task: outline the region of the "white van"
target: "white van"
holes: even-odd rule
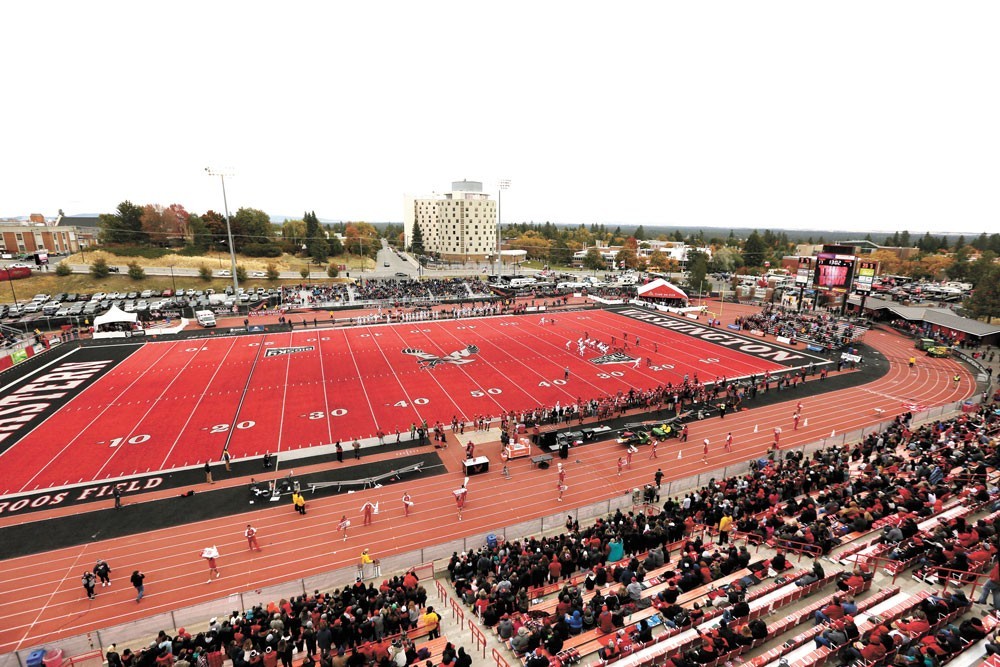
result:
[[[618,284],[623,285],[635,285],[638,283],[639,279],[638,275],[634,273],[626,273],[618,276]]]
[[[209,310],[200,310],[195,312],[195,314],[198,324],[204,327],[212,327],[216,326],[216,321],[214,313]]]
[[[518,277],[510,280],[509,285],[516,288],[519,287],[524,287],[532,285],[536,283],[535,279],[531,277]]]

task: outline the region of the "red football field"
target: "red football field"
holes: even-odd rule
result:
[[[708,379],[723,375],[731,378],[789,366],[607,311],[594,310],[546,316],[513,316],[466,320],[448,320],[340,329],[316,329],[264,335],[217,336],[180,341],[147,343],[0,454],[6,495],[193,465],[219,459],[226,447],[234,459],[374,436],[379,432],[408,431],[411,424],[498,415],[502,411],[564,404],[682,380],[686,374]],[[586,337],[621,347],[626,333],[630,346],[623,358],[595,362],[606,355],[589,347],[581,357],[577,340]]]

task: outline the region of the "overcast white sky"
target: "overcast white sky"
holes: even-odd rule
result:
[[[601,2],[186,2],[59,2],[3,2],[0,23],[4,63],[1,111],[0,215],[109,212],[124,198],[137,203],[182,204],[193,212],[222,208],[220,185],[202,172],[206,165],[228,167],[229,208],[248,206],[297,217],[306,208],[327,219],[402,221],[403,195],[447,190],[452,180],[513,181],[503,198],[503,220],[879,231],[1000,231],[1000,6],[997,2]]]

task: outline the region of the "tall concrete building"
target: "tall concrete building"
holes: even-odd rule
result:
[[[419,225],[425,251],[439,253],[444,257],[454,260],[481,260],[491,255],[495,257],[497,240],[497,214],[496,203],[483,191],[481,182],[463,180],[452,183],[450,192],[425,198],[408,196],[405,200],[404,222],[405,240],[407,248],[411,247],[415,225]]]

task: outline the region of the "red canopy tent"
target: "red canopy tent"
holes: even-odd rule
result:
[[[680,288],[664,279],[658,278],[638,288],[638,298],[649,302],[667,306],[684,307],[688,306],[688,297]]]

